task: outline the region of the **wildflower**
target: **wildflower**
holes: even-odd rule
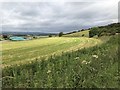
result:
[[[87,62],[90,63],[91,63],[91,61]]]
[[[83,59],[82,64],[87,64],[88,62],[84,60]]]
[[[32,62],[33,61],[28,62],[31,64]]]
[[[96,55],[92,55],[92,57],[97,58],[99,57]]]
[[[79,59],[79,57],[76,57],[75,60]]]
[[[51,70],[48,70],[47,73],[51,73]]]

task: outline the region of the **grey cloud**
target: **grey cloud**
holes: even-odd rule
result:
[[[101,3],[95,2],[68,2],[64,3],[46,2],[42,2],[26,3],[22,3],[18,2],[20,3],[3,3],[2,8],[3,15],[4,21],[3,25],[4,29],[2,30],[9,30],[28,31],[30,30],[31,32],[31,29],[35,31],[48,32],[61,32],[59,31],[67,32],[78,29],[86,28],[94,26],[103,25],[111,23],[116,22],[115,20],[117,20],[117,3],[113,4],[107,5],[102,2]]]

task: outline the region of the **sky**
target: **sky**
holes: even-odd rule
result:
[[[105,0],[100,2],[96,1],[98,0],[90,2],[88,1],[78,1],[80,2],[66,1],[66,2],[62,0],[61,2],[53,1],[55,2],[1,2],[0,5],[0,14],[1,12],[0,19],[0,27],[2,27],[2,31],[23,31],[30,32],[28,31],[41,32],[50,32],[54,33],[61,32],[68,32],[76,30],[86,29],[91,27],[105,25],[112,23],[117,23],[118,21],[118,2],[114,0]]]

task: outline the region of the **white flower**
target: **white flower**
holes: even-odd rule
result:
[[[48,70],[47,73],[51,73],[51,70]]]
[[[87,62],[90,63],[91,63],[91,61]]]
[[[78,57],[75,58],[76,60],[80,58]]]
[[[88,62],[84,60],[83,59],[82,64],[87,64]]]
[[[92,57],[97,58],[99,57],[96,55],[92,55]]]

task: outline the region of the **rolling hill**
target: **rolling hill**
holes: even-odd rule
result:
[[[89,37],[89,30],[84,30],[86,31],[82,31],[74,33],[63,35],[63,37]]]
[[[3,42],[2,45],[3,59],[2,82],[2,87],[5,88],[38,88],[118,88],[119,86],[119,77],[120,79],[118,67],[119,66],[118,61],[119,60],[118,55],[119,54],[118,49],[118,42],[120,41],[117,34],[119,29],[119,24],[113,24],[111,25],[107,25],[109,26],[91,28],[90,30],[92,35],[93,35],[90,39],[88,35],[89,31],[88,30],[70,34],[64,35],[61,37],[44,38],[27,41],[15,42],[9,41],[11,42]],[[94,36],[99,34],[101,35],[97,38],[93,38]],[[101,32],[102,30],[102,33],[98,33],[99,31]]]

